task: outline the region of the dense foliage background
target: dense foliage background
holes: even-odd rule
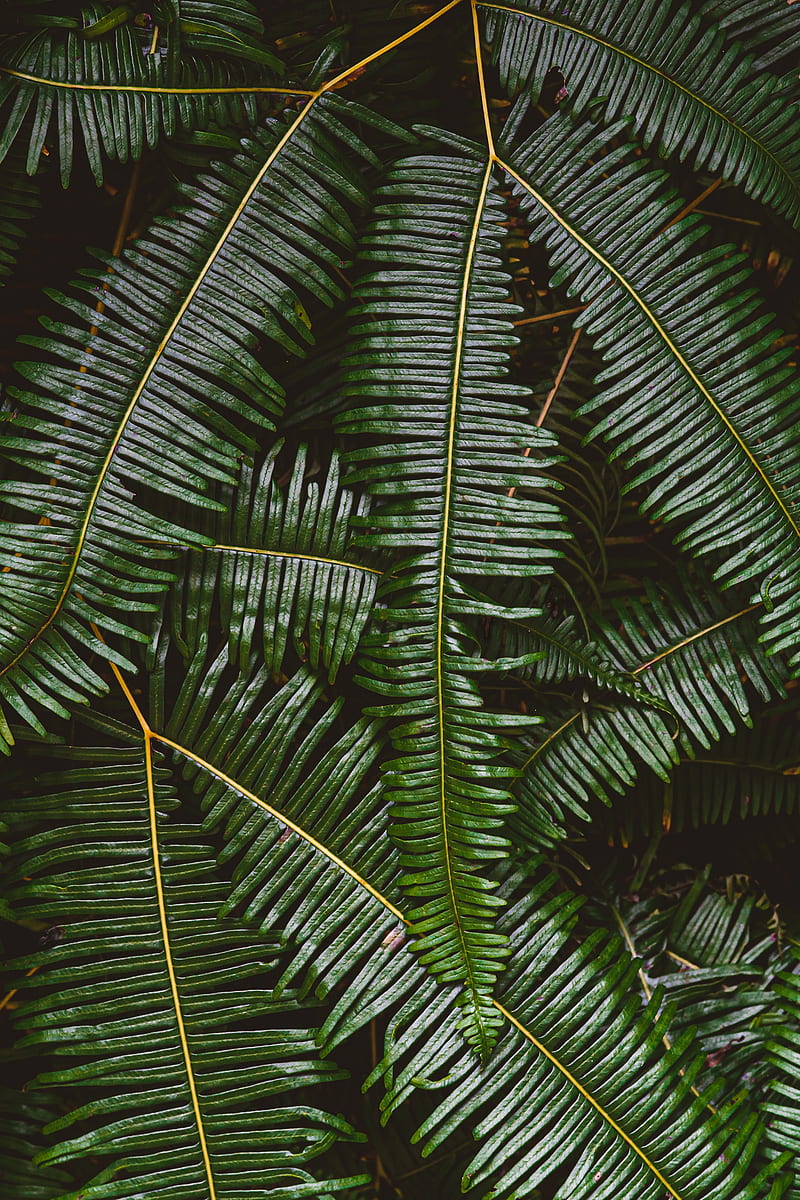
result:
[[[478,1195],[639,1200],[800,1196],[800,976],[797,874],[800,737],[797,668],[800,592],[797,226],[800,219],[799,5],[747,0],[477,4],[307,2],[98,4],[12,3],[0,58],[0,249],[5,473],[0,582],[6,866],[1,936],[7,963],[0,1149],[11,1197],[396,1197]]]

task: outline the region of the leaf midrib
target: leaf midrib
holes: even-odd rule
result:
[[[464,354],[470,291],[480,227],[493,166],[491,156],[487,162],[472,224],[464,268],[453,362],[453,377],[450,393],[447,446],[436,615],[435,669],[438,712],[440,819],[449,902],[465,968],[467,987],[472,996],[475,1019],[482,1028],[478,998],[479,990],[474,977],[471,957],[461,920],[454,878],[448,823],[448,797],[446,764],[448,741],[445,728],[445,702],[446,670],[444,660],[444,630],[451,516],[454,486],[454,461],[461,375]],[[487,1037],[481,1028],[482,1041]]]
[[[160,344],[148,364],[133,397],[124,414],[111,447],[106,456],[97,481],[92,491],[65,582],[48,618],[26,642],[14,658],[0,669],[0,678],[13,668],[56,620],[70,592],[80,561],[97,502],[116,450],[145,387],[187,309],[234,228],[247,204],[285,145],[289,142],[319,99],[345,85],[371,63],[418,34],[465,0],[450,0],[444,6],[407,31],[336,75],[310,94],[306,103],[265,160],[205,262]]]
[[[174,963],[161,865],[156,797],[152,753],[153,733],[135,702],[121,674],[116,672],[120,684],[131,706],[142,731],[145,760],[149,836],[164,958],[170,985],[170,990],[185,1070],[209,1194],[209,1200],[218,1200],[194,1071],[191,1052],[186,1031],[177,976]]]
[[[148,539],[146,545],[162,545],[184,550],[190,550],[209,553],[210,552],[228,553],[279,558],[319,563],[323,565],[339,566],[352,571],[382,576],[384,572],[376,568],[345,560],[341,560],[326,556],[294,551],[217,543],[198,547],[166,539]]]
[[[631,676],[636,676],[694,642],[706,636],[720,628],[749,614],[764,606],[759,602],[726,617],[694,633],[669,647],[651,659],[630,670]],[[545,749],[549,745],[580,717],[582,710],[575,713],[570,717],[548,736],[526,761],[520,769],[524,772]]]
[[[200,270],[162,339],[146,366],[120,422],[110,448],[106,455],[89,498],[65,581],[49,616],[13,659],[0,670],[0,677],[13,668],[25,655],[34,643],[40,639],[55,620],[63,607],[75,578],[97,504],[117,449],[147,385],[179,325],[251,198],[275,160],[323,93],[319,92],[312,96],[269,154],[242,198]]]
[[[345,861],[296,822],[202,757],[179,743],[153,730],[136,702],[120,670],[112,663],[111,668],[142,730],[146,743],[157,742],[183,757],[279,821],[325,857],[336,867],[345,873],[382,905],[405,926],[412,929],[412,921],[384,895]],[[686,1200],[671,1185],[644,1151],[556,1056],[517,1018],[495,998],[490,997],[492,1006],[536,1048],[575,1088],[578,1092],[625,1142],[666,1189],[674,1200]]]
[[[0,65],[0,74],[36,84],[40,86],[57,88],[73,91],[83,91],[104,93],[123,93],[173,95],[196,95],[263,94],[294,95],[312,97],[315,93],[309,89],[289,87],[272,87],[252,85],[246,86],[192,87],[133,85],[126,85],[107,83],[83,83],[66,80],[57,80],[38,76]]]
[[[721,110],[656,66],[630,53],[623,48],[600,37],[578,26],[536,13],[488,0],[473,0],[478,7],[513,13],[576,34],[621,56],[651,72],[666,81],[742,135],[746,140],[756,146],[775,166],[790,184],[796,195],[800,190],[798,181],[775,154],[761,141]]]
[[[637,305],[660,337],[675,360],[681,367],[727,429],[772,497],[796,536],[800,539],[800,527],[783,501],[766,472],[730,419],[683,355],[664,327],[633,284],[585,238],[521,175],[503,160],[497,159],[499,165],[529,193],[535,201],[541,205],[566,232],[609,272]]]

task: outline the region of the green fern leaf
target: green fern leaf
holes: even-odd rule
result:
[[[320,707],[321,689],[305,671],[270,695],[263,668],[230,680],[224,650],[216,659],[201,653],[189,668],[164,732],[157,727],[161,701],[142,723],[155,748],[166,748],[199,797],[205,824],[222,842],[221,858],[235,881],[221,911],[235,911],[273,936],[279,933],[289,958],[273,995],[307,997],[312,990],[331,1005],[317,1037],[325,1055],[377,1016],[389,1016],[384,1055],[369,1082],[384,1078],[386,1117],[411,1093],[437,1091],[443,1098],[420,1131],[427,1154],[464,1120],[482,1143],[463,1183],[481,1187],[480,1196],[531,1195],[539,1183],[566,1167],[574,1194],[602,1198],[630,1194],[650,1198],[737,1200],[768,1196],[764,1179],[747,1171],[759,1131],[751,1118],[742,1126],[736,1108],[718,1118],[689,1089],[699,1065],[686,1038],[665,1058],[661,1041],[668,1019],[653,1003],[644,1009],[631,996],[635,969],[616,938],[594,937],[574,948],[576,899],[552,890],[553,880],[511,879],[502,890],[511,903],[500,917],[512,951],[501,998],[492,1002],[501,1020],[501,1035],[488,1073],[462,1041],[459,988],[424,971],[414,947],[410,923],[401,906],[401,858],[387,836],[388,807],[372,782],[376,731],[363,723],[339,735],[335,726],[338,708]],[[159,673],[171,676],[173,657],[159,654]],[[288,741],[286,727],[307,730],[302,740]],[[679,1125],[687,1133],[677,1141],[667,1135]],[[231,737],[233,712],[239,715],[238,736]],[[156,684],[155,695],[172,692],[168,684]]]
[[[676,541],[695,557],[711,557],[717,579],[754,584],[765,602],[764,635],[772,650],[795,649],[800,597],[800,469],[795,451],[800,423],[800,398],[768,315],[764,313],[737,256],[724,247],[698,252],[703,225],[691,218],[666,228],[676,214],[677,202],[663,191],[662,178],[623,146],[602,154],[611,133],[621,133],[621,125],[598,134],[592,126],[567,132],[566,122],[554,118],[522,145],[508,150],[509,166],[534,234],[545,240],[556,280],[590,303],[580,321],[607,361],[598,381],[606,386],[582,411],[610,410],[597,428],[634,474],[629,486],[642,484],[648,494],[641,508],[652,518],[671,523]],[[620,240],[614,222],[625,211],[627,236]],[[627,336],[617,335],[622,320]]]
[[[717,1110],[746,1096],[748,1109],[755,1112],[770,1074],[764,1046],[779,1020],[779,998],[773,987],[776,974],[785,963],[786,955],[767,926],[767,916],[752,894],[725,895],[708,887],[708,869],[677,897],[675,879],[660,880],[654,894],[638,902],[619,900],[612,910],[631,954],[639,957],[638,971],[644,997],[648,1000],[657,987],[671,1008],[670,1039],[678,1039],[686,1029],[692,1029],[705,1055],[705,1068],[698,1077],[698,1087],[713,1090]]]
[[[69,1180],[59,1168],[45,1169],[33,1163],[34,1155],[40,1147],[42,1127],[53,1118],[52,1097],[37,1095],[32,1097],[4,1085],[0,1090],[0,1175],[12,1200],[49,1200],[68,1186]]]
[[[258,113],[256,98],[278,89],[253,83],[235,60],[250,57],[274,74],[283,68],[278,58],[241,27],[261,28],[249,5],[225,6],[230,10],[223,20],[220,5],[195,3],[181,5],[181,19],[168,21],[165,28],[143,29],[132,23],[133,10],[122,10],[124,21],[104,26],[110,15],[101,5],[93,4],[83,11],[84,28],[47,28],[5,39],[0,77],[0,112],[5,118],[0,144],[0,159],[23,138],[27,140],[27,170],[33,174],[48,143],[57,145],[63,186],[69,184],[78,133],[97,183],[103,182],[105,158],[123,161],[138,159],[146,148],[182,129],[206,128],[210,124],[254,124]]]
[[[800,1160],[800,1089],[797,1084],[797,1067],[800,1050],[800,956],[794,948],[790,966],[780,976],[776,989],[782,997],[784,1014],[784,1025],[776,1031],[768,1047],[769,1054],[775,1073],[771,1094],[764,1104],[767,1148],[771,1155],[786,1151],[791,1152],[793,1172],[792,1185],[787,1194],[789,1200],[797,1200],[800,1195],[800,1170],[797,1165]]]
[[[12,273],[19,248],[25,236],[25,226],[39,206],[39,191],[36,181],[26,177],[17,156],[10,156],[0,167],[0,280]]]
[[[725,30],[729,37],[736,38],[745,46],[750,54],[757,50],[753,65],[759,69],[769,66],[787,55],[796,54],[800,44],[800,25],[796,12],[792,12],[791,5],[781,6],[763,3],[759,0],[706,0],[701,14],[709,20],[717,23]]]
[[[283,443],[278,442],[258,471],[244,464],[238,486],[212,525],[213,545],[190,554],[173,623],[180,627],[180,639],[190,657],[197,650],[208,616],[197,611],[218,602],[222,621],[228,632],[229,659],[245,671],[256,643],[263,645],[263,660],[275,676],[280,672],[289,641],[300,658],[315,668],[323,664],[332,684],[341,665],[350,661],[372,611],[377,583],[383,573],[352,548],[353,522],[368,513],[368,501],[341,487],[338,455],[333,456],[326,478],[306,482],[307,448],[301,445],[285,488],[276,481],[276,459]]]
[[[483,1055],[496,1035],[497,1020],[488,999],[506,948],[492,928],[497,902],[481,868],[506,849],[498,830],[510,803],[505,781],[511,770],[495,762],[502,745],[498,733],[525,720],[485,711],[474,674],[494,669],[491,661],[473,656],[468,627],[470,617],[513,615],[512,611],[479,598],[470,584],[483,578],[544,574],[554,553],[551,538],[562,536],[557,510],[549,502],[503,494],[522,485],[546,486],[545,470],[553,461],[553,440],[528,424],[521,404],[529,392],[506,380],[506,349],[514,343],[507,279],[501,265],[499,223],[504,215],[489,161],[429,155],[399,161],[380,192],[377,220],[367,233],[362,258],[366,272],[355,290],[354,342],[345,361],[345,393],[356,406],[338,419],[338,429],[359,443],[344,456],[376,501],[359,544],[394,554],[395,564],[378,592],[387,607],[361,645],[362,682],[385,698],[373,711],[399,720],[392,737],[399,756],[388,765],[386,778],[395,810],[394,836],[402,850],[407,894],[416,898],[412,919],[422,960],[444,980],[464,982],[465,1034]]]
[[[603,625],[596,640],[614,665],[631,673],[668,705],[673,716],[627,701],[612,707],[571,708],[530,746],[518,791],[521,810],[515,820],[534,843],[556,837],[571,814],[586,818],[595,796],[610,804],[613,796],[631,787],[644,766],[666,781],[682,753],[690,757],[750,719],[751,699],[741,680],[743,676],[765,700],[783,689],[775,665],[755,644],[756,614],[749,607],[731,614],[710,589],[704,598],[686,583],[681,595],[650,586],[644,600],[619,604],[617,626]]]
[[[29,521],[2,526],[3,575],[0,695],[25,720],[42,729],[30,701],[64,714],[64,703],[84,700],[107,686],[84,659],[83,645],[109,657],[89,625],[141,639],[130,614],[154,611],[153,595],[164,589],[171,576],[153,561],[173,553],[156,543],[203,545],[215,540],[160,515],[154,497],[168,496],[196,509],[220,507],[208,492],[221,481],[235,483],[240,459],[256,447],[248,430],[270,428],[283,403],[282,388],[263,366],[257,340],[263,337],[274,356],[302,352],[312,337],[297,312],[300,297],[327,305],[341,292],[336,270],[353,237],[350,210],[363,194],[342,142],[361,145],[335,115],[347,110],[343,101],[323,98],[294,117],[275,122],[247,143],[242,154],[191,189],[192,215],[161,220],[108,274],[94,275],[82,285],[93,296],[102,287],[104,314],[73,295],[59,298],[79,318],[76,325],[48,322],[51,338],[32,340],[45,352],[44,361],[19,367],[37,390],[14,393],[16,409],[6,418],[5,456],[51,481],[43,483],[7,479],[0,487],[0,496],[24,512]],[[294,187],[293,220],[283,212],[286,187]]]
[[[800,125],[796,106],[786,103],[776,77],[752,73],[747,47],[735,42],[728,44],[720,28],[707,24],[685,3],[677,7],[655,0],[647,0],[633,8],[624,0],[571,0],[566,9],[561,0],[543,0],[535,5],[523,0],[508,4],[479,0],[485,13],[487,33],[503,83],[514,93],[523,90],[536,102],[546,73],[555,66],[563,77],[572,106],[579,112],[601,106],[607,123],[622,115],[630,115],[645,146],[663,155],[677,154],[680,159],[690,159],[695,170],[706,169],[743,186],[751,196],[775,208],[796,225],[800,220]]]
[[[518,659],[531,658],[531,662],[515,669],[514,674],[529,681],[536,687],[548,684],[577,683],[624,697],[669,713],[673,711],[668,703],[650,691],[646,682],[613,665],[606,653],[596,642],[582,640],[575,632],[576,618],[570,615],[559,620],[544,614],[537,619],[515,620],[494,629],[494,638],[489,640],[489,648],[497,647],[497,659],[504,653]]]
[[[635,789],[616,802],[611,820],[627,842],[639,831],[651,836],[664,826],[679,832],[698,829],[705,825],[720,824],[772,815],[791,819],[800,808],[800,739],[793,728],[782,730],[780,722],[767,716],[755,722],[755,726],[723,739],[706,753],[699,752],[696,758],[682,757],[666,786],[651,778],[642,778]]]
[[[60,1088],[100,1088],[95,1097],[49,1125],[51,1132],[80,1129],[37,1156],[43,1165],[89,1159],[96,1172],[98,1157],[108,1162],[86,1183],[62,1196],[69,1200],[160,1194],[169,1200],[221,1200],[225,1196],[318,1197],[364,1182],[364,1177],[320,1181],[306,1168],[334,1139],[359,1137],[347,1122],[295,1099],[286,1107],[286,1093],[340,1079],[343,1072],[317,1055],[313,1031],[297,1025],[297,1003],[291,995],[275,998],[268,982],[278,962],[276,944],[215,916],[225,892],[197,826],[176,823],[177,799],[158,752],[148,741],[129,749],[72,751],[68,769],[49,781],[55,790],[20,800],[14,810],[56,822],[49,832],[16,845],[18,887],[13,891],[20,913],[37,920],[63,919],[65,903],[70,915],[59,944],[49,949],[36,983],[46,992],[19,1009],[20,1046],[39,1047],[66,1061],[41,1075],[37,1083]]]
[[[451,1027],[450,1003],[434,998],[431,986],[409,1001],[392,1026],[385,1055],[371,1075],[372,1082],[383,1077],[387,1091],[382,1107],[387,1118],[413,1086],[434,1088],[441,1096],[416,1134],[425,1155],[433,1153],[455,1129],[469,1123],[481,1145],[461,1184],[485,1197],[531,1196],[557,1169],[562,1177],[555,1193],[559,1200],[609,1200],[621,1196],[677,1198],[781,1195],[786,1181],[769,1182],[780,1162],[747,1182],[747,1167],[758,1147],[757,1121],[731,1106],[720,1120],[690,1088],[702,1063],[694,1056],[690,1037],[683,1036],[665,1053],[662,1038],[669,1026],[667,1013],[658,1012],[658,996],[643,1008],[628,1001],[636,969],[617,938],[599,932],[569,950],[576,899],[547,894],[549,881],[511,879],[507,887],[515,902],[500,918],[510,933],[513,956],[502,981],[502,1007],[511,1023],[494,1053],[490,1075],[472,1072]],[[703,1126],[702,1139],[691,1133]]]

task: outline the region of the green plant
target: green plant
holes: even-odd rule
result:
[[[798,763],[797,640],[800,623],[800,530],[796,306],[782,300],[785,335],[769,313],[754,246],[729,244],[740,220],[759,229],[786,276],[800,221],[800,110],[785,43],[793,14],[750,2],[746,49],[740,13],[727,3],[453,0],[445,5],[192,3],[60,5],[20,0],[2,50],[3,168],[14,181],[0,215],[4,269],[21,240],[44,150],[64,185],[123,178],[125,199],[116,244],[49,301],[5,392],[0,550],[0,735],[9,786],[4,925],[10,949],[11,1075],[28,1086],[3,1154],[17,1196],[186,1198],[456,1195],[649,1200],[769,1200],[800,1193],[798,1093],[790,1076],[799,1043],[794,902],[763,883],[761,863],[789,833]],[[694,211],[714,191],[722,213]]]

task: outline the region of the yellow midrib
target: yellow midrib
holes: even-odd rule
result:
[[[635,287],[558,212],[528,181],[503,160],[498,159],[498,164],[530,194],[558,223],[566,232],[609,272],[642,311],[673,356],[714,411],[745,455],[767,489],[795,534],[800,538],[800,527],[784,503],[773,484],[748,446],[731,421],[678,348],[656,316],[639,294]]]
[[[152,730],[132,694],[122,674],[115,665],[111,664],[113,672],[142,730],[146,744],[156,741],[187,759],[263,810],[291,830],[345,873],[364,889],[406,927],[410,927],[411,923],[401,910],[342,859],[300,826],[247,788],[203,758],[177,742]],[[507,1021],[521,1032],[575,1088],[578,1092],[625,1142],[667,1190],[674,1200],[683,1200],[647,1155],[558,1058],[520,1021],[496,999],[491,998],[492,1005]],[[151,813],[156,812],[151,802]]]
[[[134,702],[121,676],[117,674],[125,692],[131,702],[142,729],[145,755],[150,840],[155,884],[165,962],[169,979],[171,995],[191,1101],[208,1188],[209,1200],[217,1200],[217,1196],[203,1120],[184,1020],[176,972],[172,952],[160,858],[152,753],[152,733]]]
[[[631,670],[629,674],[636,676],[685,647],[724,626],[762,607],[761,603],[756,603],[714,623],[678,642],[661,652],[653,658]],[[520,770],[525,771],[553,740],[578,719],[580,712],[574,714],[548,736],[522,766]]]
[[[14,667],[25,655],[33,644],[41,638],[59,614],[70,590],[77,570],[96,504],[115,452],[144,389],[174,332],[250,199],[277,157],[318,100],[330,91],[338,90],[371,63],[410,39],[466,0],[450,0],[444,6],[407,31],[326,82],[315,93],[310,93],[308,101],[268,156],[202,267],[191,289],[147,366],[133,397],[124,414],[90,497],[64,584],[49,616],[22,648],[16,656],[0,669],[0,678]]]
[[[623,57],[663,79],[735,130],[749,142],[758,147],[761,152],[772,161],[780,172],[790,183],[797,193],[799,185],[798,181],[775,154],[756,137],[723,112],[668,74],[652,64],[637,57],[616,44],[607,41],[578,26],[563,22],[536,12],[528,11],[488,0],[472,0],[478,7],[507,12],[522,16],[578,35]]]
[[[256,548],[237,545],[230,545],[217,543],[209,545],[194,547],[187,544],[161,539],[146,539],[145,545],[161,545],[199,552],[229,552],[239,554],[272,557],[320,563],[324,565],[340,566],[349,570],[382,576],[384,572],[378,569],[352,562],[319,555],[273,549]]]
[[[101,467],[89,498],[67,575],[58,598],[48,618],[13,659],[0,670],[0,677],[11,669],[27,652],[31,645],[43,635],[61,611],[74,579],[98,499],[116,451],[143,392],[178,326],[226,242],[244,209],[274,161],[309,112],[321,93],[311,97],[272,150],[250,185],[214,246],[147,365],[118,426],[114,438]]]
[[[291,87],[282,88],[261,86],[221,87],[187,87],[123,85],[106,83],[99,84],[57,80],[41,77],[0,65],[0,73],[15,78],[38,85],[75,91],[171,95],[196,95],[261,94],[295,95],[312,97],[314,93],[310,90]]]
[[[437,602],[435,662],[439,742],[440,817],[447,885],[451,909],[466,973],[466,985],[475,999],[479,993],[474,977],[470,953],[462,927],[454,883],[448,824],[448,797],[446,765],[447,740],[445,728],[445,682],[444,653],[445,593],[453,488],[455,438],[459,404],[460,379],[464,353],[469,295],[479,230],[493,165],[492,158],[488,158],[469,239],[460,300],[448,423],[448,431]],[[477,998],[474,1007],[476,1020],[482,1026]]]

